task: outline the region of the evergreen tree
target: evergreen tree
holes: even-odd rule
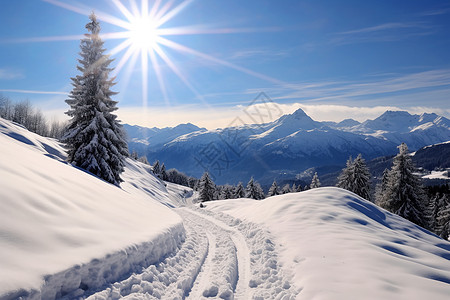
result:
[[[370,201],[370,180],[371,176],[368,168],[360,153],[353,162],[351,157],[348,159],[346,167],[342,171],[338,178],[338,182],[337,186],[348,190]]]
[[[404,142],[399,147],[399,152],[394,159],[392,167],[388,175],[386,188],[380,199],[380,206],[409,220],[421,226],[426,226],[426,222],[424,214],[425,208],[425,195],[419,178],[415,175],[413,173],[415,169],[413,165],[411,157],[408,152],[408,148]]]
[[[214,199],[214,195],[216,191],[216,188],[214,183],[210,177],[208,172],[205,172],[202,176],[199,183],[199,198],[200,202],[204,202],[213,200]]]
[[[235,198],[244,198],[245,196],[245,190],[243,186],[242,182],[239,182],[235,190],[234,195]]]
[[[233,187],[230,185],[227,184],[223,186],[220,195],[220,199],[233,199],[234,197]]]
[[[343,169],[338,177],[338,180],[337,187],[342,188],[347,190],[351,190],[353,182],[354,182],[353,175],[354,177],[354,166],[353,161],[351,156],[350,156],[346,163],[346,168]]]
[[[153,172],[155,175],[159,175],[161,172],[159,159],[158,161],[157,159],[153,165]]]
[[[265,198],[264,193],[259,183],[255,181],[254,180],[252,176],[247,185],[246,192],[246,197],[249,198],[260,200]]]
[[[311,189],[315,188],[319,188],[321,186],[319,178],[317,173],[316,171],[312,179],[310,186]]]
[[[166,171],[166,168],[164,163],[162,163],[160,170],[160,177],[159,175],[160,179],[161,179],[165,181],[169,180],[168,179],[168,175]]]
[[[444,239],[448,239],[450,232],[450,226],[449,228],[450,222],[450,202],[449,195],[445,194],[439,195],[440,194],[436,195],[436,203],[437,211],[435,219],[435,225],[434,232],[439,235]]]
[[[297,187],[295,183],[293,183],[291,190],[291,192],[297,192]]]
[[[285,184],[282,189],[281,192],[281,194],[286,194],[291,192],[291,189],[289,184]]]
[[[382,178],[380,183],[377,185],[376,190],[375,198],[376,200],[376,204],[381,206],[380,204],[382,200],[383,194],[385,193],[388,183],[389,170],[387,169],[386,168],[383,172]]]
[[[138,154],[134,149],[130,155],[130,159],[131,158],[135,160],[139,159],[138,158]]]
[[[267,196],[269,197],[272,196],[278,195],[280,194],[278,186],[276,182],[276,180],[274,180],[270,188],[269,189]]]
[[[80,46],[81,50],[78,69],[82,74],[72,78],[73,89],[65,102],[71,107],[66,113],[71,119],[62,140],[66,144],[68,151],[68,161],[74,165],[86,170],[111,183],[117,185],[122,181],[120,175],[124,170],[124,162],[128,152],[124,131],[117,118],[112,112],[117,110],[117,102],[112,100],[111,96],[116,95],[110,89],[114,84],[108,73],[113,70],[109,66],[112,61],[108,56],[104,54],[103,41],[99,38],[100,24],[92,12],[89,23],[85,26],[89,32],[81,42]]]
[[[149,165],[149,163],[146,156],[142,156],[138,158],[137,161],[138,161],[145,164]]]
[[[296,189],[296,192],[301,192],[302,190],[302,188],[300,184],[299,184]]]
[[[429,198],[429,201],[426,210],[426,218],[425,216],[426,222],[426,226],[429,230],[438,234],[436,231],[436,222],[439,211],[439,196],[441,196],[437,194]]]

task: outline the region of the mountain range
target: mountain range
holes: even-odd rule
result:
[[[420,115],[413,115],[405,111],[387,111],[374,120],[368,120],[361,123],[350,118],[338,123],[315,121],[299,108],[295,113],[284,115],[271,123],[246,125],[209,130],[190,124],[181,124],[172,128],[148,128],[137,126],[123,125],[128,134],[129,149],[147,157],[150,163],[157,159],[165,163],[167,168],[175,168],[192,176],[199,177],[207,169],[217,184],[245,182],[252,176],[264,184],[276,178],[290,176],[294,177],[308,168],[328,166],[338,168],[343,166],[350,155],[354,157],[360,153],[367,159],[396,154],[399,143],[405,142],[412,152],[425,146],[450,140],[450,119],[431,113],[424,113]]]

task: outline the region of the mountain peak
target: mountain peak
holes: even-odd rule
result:
[[[178,125],[172,128],[173,129],[185,129],[194,130],[198,130],[203,129],[191,123],[181,123],[183,124],[178,124]]]
[[[388,110],[385,112],[376,119],[380,119],[387,118],[400,117],[411,117],[412,115],[406,111],[394,111]]]
[[[305,117],[310,118],[301,108],[300,108],[296,110],[292,115],[295,119],[300,119]]]

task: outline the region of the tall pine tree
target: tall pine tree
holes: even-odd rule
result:
[[[346,189],[368,200],[371,198],[370,193],[370,182],[371,176],[368,168],[360,153],[353,162],[351,157],[348,159],[346,168],[344,168],[338,178],[338,182],[337,186],[341,188]]]
[[[388,185],[388,182],[389,170],[386,168],[383,172],[382,178],[380,182],[377,184],[376,189],[375,198],[375,202],[376,204],[381,206],[380,203],[381,203],[383,198],[383,194],[384,194]]]
[[[354,168],[352,157],[350,156],[346,163],[346,168],[344,168],[341,172],[338,177],[338,180],[337,187],[348,190],[351,190],[351,185],[353,181],[353,176],[354,172],[353,171],[353,166]]]
[[[269,189],[267,196],[269,197],[272,196],[279,195],[280,193],[276,180],[274,180],[270,188]]]
[[[205,172],[202,176],[199,183],[199,200],[202,202],[210,201],[214,199],[214,195],[216,191],[216,187],[214,183],[210,177],[208,172]]]
[[[244,198],[245,196],[245,190],[243,186],[242,182],[239,182],[236,188],[235,187],[234,196],[236,198]]]
[[[312,179],[310,186],[311,189],[315,188],[319,188],[321,185],[317,172],[316,171]]]
[[[255,181],[254,180],[252,176],[248,183],[246,189],[246,197],[258,200],[264,199],[265,197],[264,193],[259,183]]]
[[[85,26],[89,32],[80,44],[81,54],[77,68],[82,74],[72,78],[73,89],[66,102],[71,108],[65,113],[71,117],[69,124],[62,140],[68,148],[68,161],[74,165],[86,170],[111,183],[117,185],[122,181],[120,175],[124,170],[124,158],[129,155],[123,129],[113,112],[117,110],[116,103],[110,97],[118,93],[109,90],[114,85],[113,78],[109,78],[109,74],[113,69],[109,67],[112,60],[104,54],[103,42],[99,36],[100,25],[93,13],[89,17],[91,21]]]
[[[387,184],[379,202],[379,205],[389,211],[399,215],[421,226],[426,226],[425,213],[425,196],[420,179],[413,173],[415,169],[406,144],[402,143],[399,147],[399,152],[394,159],[392,167],[387,176]]]
[[[153,173],[156,175],[160,175],[161,171],[160,164],[159,160],[156,160],[153,165]]]

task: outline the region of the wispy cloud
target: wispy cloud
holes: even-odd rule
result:
[[[0,92],[18,93],[29,94],[40,94],[59,95],[68,95],[68,92],[54,91],[45,91],[31,90],[13,89],[0,89]]]
[[[320,102],[332,102],[353,101],[365,102],[369,100],[375,100],[379,101],[384,98],[387,102],[392,97],[400,95],[405,99],[415,94],[421,93],[422,97],[418,102],[427,99],[427,94],[437,90],[449,89],[450,85],[450,69],[442,69],[440,70],[433,70],[409,74],[390,75],[383,77],[371,77],[364,81],[335,81],[313,82],[303,82],[289,85],[288,87],[281,87],[266,89],[251,89],[246,92],[251,93],[256,93],[262,90],[266,92],[273,97],[273,99],[285,101]],[[428,97],[428,101],[432,100]],[[414,106],[414,103],[409,104]],[[422,91],[427,90],[427,92]]]
[[[397,23],[393,22],[395,23],[386,23],[374,26],[353,30],[342,32],[336,33],[339,35],[351,35],[363,33],[369,33],[381,31],[386,31],[394,29],[413,28],[427,28],[430,26],[426,26],[422,23]]]
[[[430,10],[423,13],[422,15],[426,16],[430,16],[441,15],[450,13],[450,7],[444,7],[446,8],[441,8],[433,10]]]
[[[258,58],[263,57],[266,59],[276,59],[288,56],[289,55],[289,51],[285,50],[278,50],[258,49],[251,49],[247,50],[241,50],[237,51],[231,55],[230,59],[245,59],[249,58],[258,57]]]
[[[357,43],[376,42],[388,42],[408,39],[408,38],[433,34],[435,32],[435,28],[427,22],[389,22],[368,27],[360,28],[336,33],[330,41],[331,44],[340,45]]]
[[[0,69],[0,80],[9,80],[21,78],[24,78],[24,74],[19,71],[10,69],[6,69],[2,68],[4,69]]]

